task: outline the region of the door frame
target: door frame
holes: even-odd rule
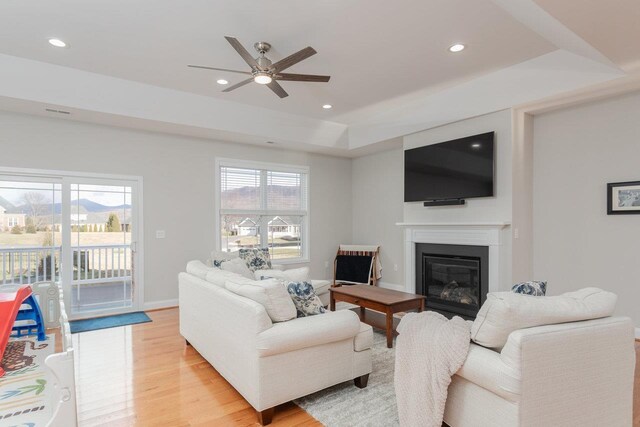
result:
[[[135,283],[132,306],[126,310],[117,309],[99,310],[85,314],[77,314],[73,316],[69,313],[71,319],[78,319],[113,314],[139,311],[144,308],[144,280],[145,272],[144,263],[143,180],[142,176],[95,173],[91,172],[70,171],[9,167],[0,166],[0,174],[20,179],[22,177],[34,180],[40,177],[44,180],[58,180],[62,185],[62,212],[63,230],[65,222],[70,227],[70,191],[65,191],[65,184],[69,185],[73,182],[78,183],[93,183],[97,180],[102,181],[112,181],[114,185],[125,184],[122,182],[136,182],[136,191],[132,191],[132,205],[137,207],[133,210],[134,222],[137,226],[136,236],[131,238],[132,246],[136,254]],[[66,307],[70,307],[70,293],[71,281],[66,288],[63,283],[59,283],[63,286]],[[70,235],[65,238],[65,233],[61,233],[62,240],[61,245],[63,251],[66,241],[68,251],[70,247]],[[66,261],[62,266],[61,282],[71,273],[64,274]],[[110,183],[101,182],[102,186]]]

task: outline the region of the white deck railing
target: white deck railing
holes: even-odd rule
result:
[[[0,284],[29,284],[41,281],[59,280],[61,271],[61,246],[46,247],[38,246],[26,247],[0,247]],[[97,283],[130,280],[131,276],[131,250],[130,245],[122,244],[109,244],[107,245],[90,245],[72,246],[73,266],[73,283]]]

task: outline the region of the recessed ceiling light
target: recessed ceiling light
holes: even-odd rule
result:
[[[229,82],[227,80],[223,79],[218,79],[217,82],[218,84],[223,85],[227,85]]]
[[[332,107],[332,105],[330,104],[326,104],[321,107],[324,109],[331,109]]]
[[[475,143],[470,146],[473,148],[480,148],[481,146],[481,144],[479,143]]]
[[[53,38],[52,38],[47,41],[50,43],[50,44],[56,47],[65,47],[67,46],[65,42],[59,39]]]
[[[454,53],[459,52],[465,49],[465,45],[461,44],[457,43],[459,44],[455,44],[449,47],[449,51]]]

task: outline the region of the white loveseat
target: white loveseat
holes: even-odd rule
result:
[[[180,333],[259,413],[259,419],[262,425],[269,424],[275,406],[345,381],[354,380],[356,387],[365,387],[372,368],[371,349],[373,336],[371,327],[361,323],[354,312],[346,310],[299,318],[284,322],[273,323],[262,305],[252,300],[233,293],[224,288],[224,281],[228,271],[208,271],[204,279],[186,272],[179,274]]]
[[[490,334],[484,334],[485,345],[502,334],[506,342],[501,348],[491,349],[472,343],[465,363],[452,379],[445,409],[444,421],[451,427],[478,426],[512,427],[557,426],[567,427],[632,426],[632,414],[635,358],[634,341],[634,327],[630,319],[618,317],[602,317],[602,312],[613,311],[610,298],[606,295],[596,303],[590,303],[589,298],[597,298],[593,287],[570,294],[579,301],[571,305],[557,297],[553,316],[566,317],[574,305],[596,319],[522,328],[508,333],[506,326],[519,312],[525,322],[536,321],[536,307],[515,307],[514,301],[503,301],[502,312],[494,307],[483,307],[485,317],[479,316],[472,329],[472,337],[481,335],[480,329],[492,323]],[[541,300],[524,299],[525,303]]]

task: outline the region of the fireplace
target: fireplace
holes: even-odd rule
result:
[[[488,292],[488,260],[489,248],[485,246],[416,243],[416,293],[426,296],[426,309],[436,311],[448,317],[457,315],[467,319],[474,319]]]

